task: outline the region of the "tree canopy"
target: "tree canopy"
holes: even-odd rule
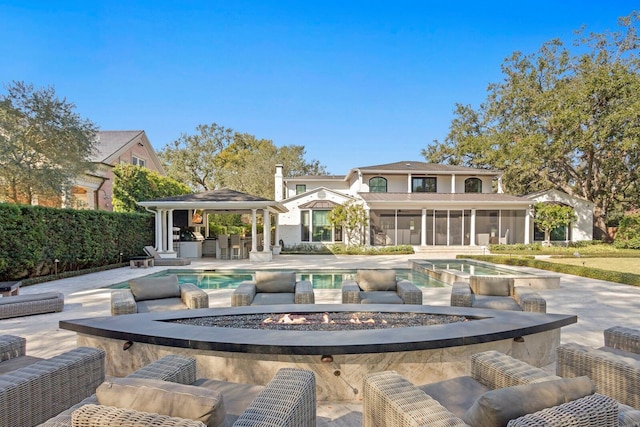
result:
[[[118,164],[113,171],[114,175],[113,194],[113,210],[116,212],[147,212],[144,208],[137,205],[138,201],[152,200],[166,197],[193,193],[192,190],[186,185],[171,178],[160,175],[156,172],[147,168],[126,164]]]
[[[168,175],[199,190],[226,188],[270,199],[274,198],[274,182],[275,164],[283,164],[286,177],[312,174],[326,174],[325,167],[315,160],[309,162],[304,159],[305,151],[304,146],[294,145],[276,147],[271,140],[257,138],[253,135],[237,132],[214,124],[210,125],[201,125],[197,128],[198,134],[193,136],[185,135],[167,146],[159,153]]]
[[[90,158],[95,148],[97,127],[89,120],[81,118],[75,111],[75,105],[64,99],[57,98],[53,87],[34,89],[33,85],[15,81],[5,86],[6,92],[0,96],[0,198],[13,203],[31,203],[35,197],[59,199],[63,194],[68,194],[75,177],[92,169]]]
[[[640,160],[638,146],[640,135],[640,60],[638,56],[640,41],[637,32],[640,14],[634,13],[618,20],[618,31],[601,33],[586,33],[584,28],[578,31],[573,50],[557,39],[545,43],[533,54],[513,53],[502,65],[503,81],[489,85],[487,98],[478,108],[457,104],[449,133],[444,142],[436,141],[421,152],[428,161],[503,170],[505,191],[518,194],[555,188],[595,203],[595,226],[604,232],[606,215],[613,210],[630,207],[639,196]]]

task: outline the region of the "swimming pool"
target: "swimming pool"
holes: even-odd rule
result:
[[[253,279],[254,270],[218,270],[214,271],[192,270],[164,270],[144,277],[161,277],[171,274],[177,275],[179,283],[192,283],[202,289],[235,289],[240,282]],[[343,280],[354,278],[356,273],[356,269],[333,270],[307,270],[291,269],[287,271],[296,271],[296,280],[308,280],[312,282],[314,289],[340,289]],[[448,285],[419,271],[408,269],[395,269],[398,279],[406,279],[412,281],[416,286],[425,288],[444,287]],[[115,288],[119,289],[128,287],[127,281],[109,286],[109,288]]]

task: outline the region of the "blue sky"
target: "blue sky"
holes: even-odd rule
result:
[[[476,107],[485,99],[487,84],[501,80],[500,65],[513,51],[535,52],[543,42],[558,37],[569,43],[575,30],[584,25],[594,33],[617,28],[617,18],[632,12],[632,2],[619,0],[510,2],[444,1],[204,1],[56,1],[0,1],[0,82],[23,81],[39,86],[54,86],[57,94],[76,104],[78,113],[96,123],[103,130],[145,130],[156,151],[184,133],[193,133],[197,125],[212,123],[274,141],[276,145],[305,145],[307,160],[317,159],[333,174],[345,174],[350,168],[406,160],[424,160],[419,152],[434,140],[446,138],[456,102]]]

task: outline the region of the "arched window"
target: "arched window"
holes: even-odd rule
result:
[[[465,193],[482,193],[482,181],[478,178],[469,178],[465,180]]]
[[[387,191],[387,181],[385,178],[381,177],[374,177],[369,180],[369,191],[371,192],[375,192],[386,193]]]

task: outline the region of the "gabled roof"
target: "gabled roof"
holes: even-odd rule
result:
[[[167,197],[162,199],[150,200],[138,202],[138,205],[149,208],[172,209],[199,209],[222,210],[238,210],[261,209],[269,209],[275,212],[286,212],[288,211],[281,203],[260,197],[251,195],[226,188],[221,189],[206,191],[198,193]]]
[[[141,130],[130,130],[128,131],[99,131],[96,135],[96,150],[90,161],[97,162],[103,162],[119,150],[144,132]]]
[[[326,196],[320,192],[328,193],[326,192],[332,193],[337,196],[344,199],[353,200],[357,199],[351,195],[343,193],[343,192],[321,186],[296,195],[283,200],[282,199],[282,203],[287,204],[293,203],[297,200],[307,197],[314,193],[319,193],[318,200],[324,200]]]

